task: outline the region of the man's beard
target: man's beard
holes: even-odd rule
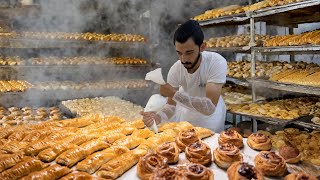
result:
[[[182,63],[186,69],[193,69],[195,67],[199,60],[201,55],[200,51],[197,57],[194,62],[195,63],[186,62],[188,63]],[[184,65],[190,65],[188,64],[192,64],[191,67],[187,67]]]

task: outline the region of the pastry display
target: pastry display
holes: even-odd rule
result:
[[[130,89],[145,88],[149,87],[149,83],[145,80],[135,79],[130,79],[128,80],[108,81],[99,81],[95,82],[89,81],[78,82],[68,81],[58,81],[42,82],[38,82],[40,83],[35,82],[33,87],[34,89],[43,90],[95,90],[116,89]]]
[[[54,179],[58,179],[63,176],[70,173],[72,170],[64,166],[61,166],[57,164],[54,164],[40,171],[36,171],[31,173],[28,175],[21,178],[21,180],[28,180],[32,179],[43,180]]]
[[[84,172],[74,172],[76,173],[71,173],[67,175],[62,177],[62,178],[59,179],[61,180],[106,180],[103,178],[96,177]]]
[[[254,133],[250,135],[247,140],[247,145],[248,143],[249,147],[255,150],[263,151],[267,151],[271,149],[272,148],[272,144],[270,138],[267,136],[263,134],[259,133]]]
[[[142,119],[142,116],[138,113],[144,110],[143,109],[143,108],[128,101],[126,101],[114,96],[110,96],[108,97],[104,97],[79,99],[64,101],[62,101],[62,104],[71,111],[71,112],[80,116],[83,116],[91,114],[101,114],[111,116],[116,116],[129,120]],[[122,111],[125,109],[127,111]]]
[[[195,179],[204,180],[213,180],[214,178],[214,174],[211,169],[207,168],[204,166],[200,164],[195,163],[191,163],[184,166],[182,166],[178,167],[182,170],[183,176],[187,179],[191,179],[191,180]]]
[[[255,166],[259,171],[260,171],[266,176],[283,176],[287,173],[287,169],[285,161],[282,157],[278,156],[275,152],[262,151],[257,155],[256,156],[254,160]]]
[[[230,167],[234,162],[241,161],[243,160],[243,157],[241,153],[240,152],[239,148],[232,144],[228,143],[225,143],[220,145],[213,151],[213,155],[214,161],[220,168],[226,169]]]
[[[285,35],[281,35],[273,37],[272,38],[267,40],[264,42],[264,46],[268,47],[283,46],[292,46],[307,45],[309,44],[314,45],[318,45],[320,44],[320,40],[319,36],[320,34],[320,30],[313,30],[315,31],[306,32],[301,34]]]
[[[222,89],[222,95],[228,109],[228,105],[237,104],[248,104],[253,102],[252,100],[252,96],[251,91],[250,89],[242,86],[236,85],[225,84]],[[261,96],[257,96],[256,99],[258,101],[262,101],[266,99],[266,98]]]
[[[142,157],[141,157],[137,165],[137,174],[140,179],[144,180],[148,180],[151,176],[157,169],[161,169],[169,167],[168,166],[168,159],[160,155],[153,153],[149,153]]]
[[[226,143],[229,143],[234,145],[240,149],[243,148],[244,144],[243,146],[243,139],[241,135],[236,131],[232,130],[226,130],[221,132],[219,137],[218,140],[219,145]]]
[[[0,66],[9,66],[24,65],[26,64],[26,62],[18,56],[12,56],[14,57],[6,56],[1,56],[0,54]]]
[[[183,171],[176,168],[167,167],[169,168],[159,169],[155,170],[155,173],[152,174],[150,178],[151,180],[164,179],[183,179],[185,177]]]
[[[233,163],[229,168],[228,167],[227,173],[229,180],[233,180],[252,179],[263,180],[264,178],[262,173],[258,169],[251,165],[245,162],[239,162],[241,161]]]
[[[285,159],[286,163],[298,163],[300,161],[301,157],[301,155],[298,149],[292,146],[285,146],[287,145],[280,147],[279,151],[279,155],[283,157]]]
[[[157,146],[156,152],[157,154],[166,158],[167,158],[169,164],[173,164],[178,162],[179,158],[179,149],[175,142],[168,142],[164,143],[158,147]]]
[[[207,166],[211,164],[212,160],[212,155],[210,147],[205,143],[200,141],[188,145],[185,149],[185,153],[186,157],[191,163],[195,163],[200,164]]]
[[[250,35],[248,34],[241,34],[243,35],[239,35],[220,37],[216,37],[206,40],[206,44],[208,48],[219,48],[238,47],[249,46],[250,39]],[[256,35],[255,38],[255,42],[258,46],[263,44],[264,41],[270,38],[270,36],[266,35]]]
[[[196,133],[197,132],[193,129],[188,130],[179,132],[178,136],[177,136],[175,141],[177,145],[181,151],[185,151],[186,147],[191,144],[197,142],[201,141],[200,140]]]
[[[1,93],[8,92],[23,92],[30,88],[31,87],[33,86],[28,82],[26,81],[16,80],[11,80],[7,81],[3,80],[0,80],[0,91]]]
[[[313,175],[306,174],[302,172],[298,173],[295,173],[287,175],[284,179],[285,180],[317,180],[317,177],[311,176]]]
[[[296,84],[300,85],[311,86],[320,87],[320,83],[319,79],[320,75],[320,69],[316,69],[312,70],[308,69],[308,70],[299,71],[289,70],[281,72],[278,73],[273,75],[270,79],[271,81],[282,82],[280,83]]]

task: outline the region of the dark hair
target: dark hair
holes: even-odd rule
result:
[[[180,43],[183,43],[187,41],[190,37],[194,40],[195,44],[199,46],[200,47],[203,42],[204,38],[204,35],[202,30],[198,22],[194,20],[188,20],[188,21],[179,26],[174,35],[174,46],[176,41]]]

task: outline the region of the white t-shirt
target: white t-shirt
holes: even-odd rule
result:
[[[228,68],[227,63],[224,57],[217,53],[204,51],[202,55],[201,63],[199,67],[194,73],[190,74],[188,73],[186,68],[182,65],[180,60],[175,63],[170,69],[168,75],[167,82],[181,91],[187,92],[191,96],[206,97],[205,87],[207,83],[218,83],[222,84],[226,82],[226,76]],[[216,109],[214,113],[210,118],[201,114],[197,112],[190,112],[190,110],[182,110],[177,107],[176,111],[177,113],[182,112],[180,115],[176,115],[178,121],[183,120],[188,121],[197,126],[206,127],[213,130],[217,132],[224,130],[224,125],[226,110],[225,105],[221,96],[220,97]]]

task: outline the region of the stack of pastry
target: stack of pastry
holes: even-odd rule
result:
[[[141,117],[142,116],[138,113],[142,111],[143,111],[143,107],[140,106],[135,104],[128,101],[123,100],[117,97],[112,96],[108,97],[91,98],[79,99],[64,101],[61,103],[73,113],[79,116],[83,116],[91,114],[101,114],[113,116],[118,116],[125,119],[130,120],[140,119]]]
[[[297,35],[286,35],[276,36],[272,38],[267,40],[264,42],[264,46],[268,47],[283,46],[290,46],[309,45],[307,44],[315,45],[319,45],[320,43],[320,30],[313,30],[315,31],[307,32]]]
[[[1,80],[0,83],[0,92],[21,92],[25,91],[29,88],[33,86],[28,82],[26,81],[16,80],[8,80],[10,81]]]
[[[304,0],[264,0],[267,1],[270,6],[275,6],[284,5],[292,3],[300,2]]]
[[[7,66],[5,65],[11,66],[20,65],[24,65],[26,64],[24,60],[23,60],[18,56],[11,56],[13,57],[7,56],[0,56],[0,65]]]
[[[226,7],[213,9],[211,10],[205,11],[205,13],[199,15],[194,17],[193,19],[199,21],[205,20],[212,19],[224,16],[236,14],[244,12],[241,6],[237,5],[231,5]]]
[[[320,75],[320,69],[315,69],[313,70],[305,70],[301,71],[295,70],[289,70],[280,72],[270,77],[270,80],[284,83],[295,84],[309,86],[313,86],[320,87],[320,79],[319,81]]]
[[[86,82],[87,81],[76,83],[78,82],[66,81],[54,81],[46,82],[34,83],[34,84],[33,88],[41,90],[81,90],[88,89],[93,90],[114,89],[129,89],[146,88],[150,85],[149,84],[146,80],[135,79],[131,79],[129,80],[109,81],[104,81],[90,82],[92,81]]]
[[[248,46],[250,41],[250,35],[246,34],[241,34],[243,35],[227,36],[226,37],[210,38],[210,39],[206,41],[207,47],[211,48],[230,47],[239,47]],[[266,35],[256,35],[255,38],[257,45],[262,45],[264,41],[270,38],[270,36]]]
[[[319,98],[313,97],[302,97],[300,98],[289,99],[283,100],[277,100],[269,102],[256,103],[248,104],[233,105],[229,105],[229,108],[231,112],[246,114],[250,115],[263,117],[270,118],[274,118],[287,120],[291,120],[295,118],[297,118],[304,115],[309,115],[316,106],[316,105],[320,100]]]

